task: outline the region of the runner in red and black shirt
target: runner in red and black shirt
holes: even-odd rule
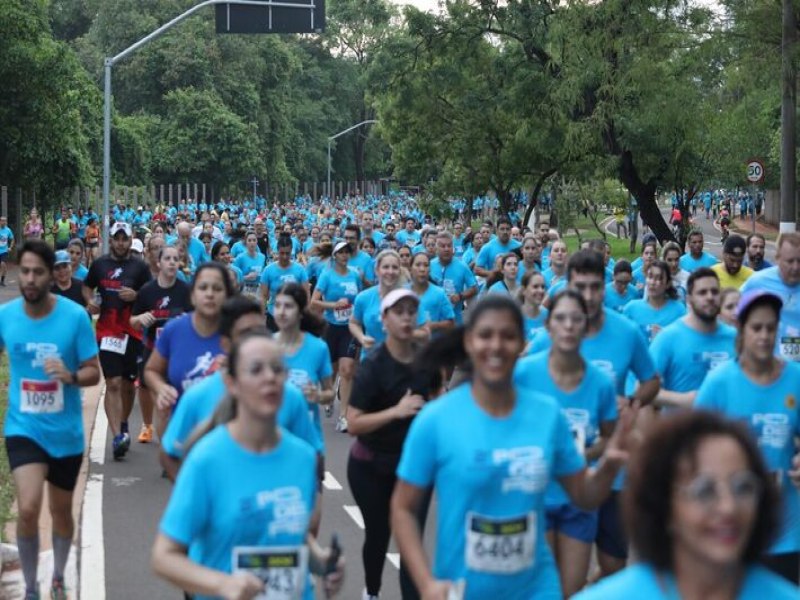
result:
[[[141,342],[141,332],[133,328],[130,323],[132,308],[139,289],[151,279],[149,269],[142,260],[131,258],[132,231],[128,223],[116,222],[110,230],[110,253],[101,257],[92,263],[84,283],[83,291],[90,313],[99,315],[96,327],[96,334],[100,349],[100,361],[106,383],[105,407],[110,427],[114,436],[112,444],[114,459],[121,459],[131,444],[126,422],[132,410],[135,394],[134,381],[137,376],[137,365],[138,347]],[[94,298],[95,288],[99,293],[101,302],[99,307]]]
[[[130,322],[133,327],[143,331],[143,346],[142,359],[139,364],[139,400],[143,418],[143,427],[138,439],[142,443],[151,442],[153,433],[153,402],[143,376],[144,367],[166,322],[170,319],[192,309],[190,287],[176,277],[180,261],[178,248],[171,246],[164,246],[159,251],[157,260],[158,272],[157,278],[146,284],[139,292],[135,301]]]

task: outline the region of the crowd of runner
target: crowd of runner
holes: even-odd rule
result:
[[[0,306],[0,348],[8,353],[11,370],[5,438],[18,504],[17,541],[29,600],[37,599],[38,517],[47,483],[53,520],[54,574],[50,598],[66,599],[63,575],[74,530],[71,505],[84,450],[80,388],[103,382],[113,459],[124,460],[132,442],[128,424],[137,398],[143,421],[136,443],[160,443],[160,469],[175,483],[152,550],[154,571],[193,598],[313,598],[317,587],[331,597],[341,590],[347,550],[353,563],[356,549],[318,543],[321,483],[325,470],[324,419],[335,419],[335,431],[353,436],[346,479],[364,518],[363,599],[379,598],[384,558],[393,535],[401,554],[400,583],[403,600],[602,598],[797,598],[800,593],[800,233],[780,236],[774,266],[765,260],[765,237],[726,235],[720,261],[704,250],[703,232],[691,231],[686,249],[645,235],[636,261],[615,258],[605,239],[590,239],[572,253],[546,221],[525,228],[517,215],[474,223],[454,201],[455,219],[437,223],[407,194],[378,197],[353,195],[334,204],[304,197],[271,206],[262,200],[112,209],[108,254],[100,254],[100,220],[95,213],[65,209],[50,227],[32,210],[16,247],[21,297]],[[16,238],[0,217],[0,284]],[[429,558],[421,540],[429,511],[436,511],[435,552]]]

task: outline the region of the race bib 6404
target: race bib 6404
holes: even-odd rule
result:
[[[255,600],[298,600],[302,598],[305,587],[308,561],[308,548],[304,546],[286,546],[282,547],[234,547],[232,564],[234,572],[248,572],[253,574],[264,582],[264,591],[255,598]]]
[[[500,574],[516,573],[531,568],[534,563],[536,532],[536,513],[532,512],[519,517],[501,518],[485,517],[471,512],[467,514],[466,530],[466,563],[468,568],[478,572]]]

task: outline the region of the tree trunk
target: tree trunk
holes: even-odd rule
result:
[[[647,182],[642,181],[633,163],[632,153],[627,150],[621,153],[618,173],[620,181],[636,199],[642,220],[652,231],[656,236],[660,244],[673,240],[673,236],[658,207],[656,199],[656,186],[653,179]]]
[[[557,172],[556,167],[541,174],[537,180],[533,190],[529,196],[528,203],[522,222],[523,226],[527,226],[533,212],[538,203],[538,197],[546,180]]]

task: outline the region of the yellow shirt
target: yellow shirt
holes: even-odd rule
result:
[[[710,268],[718,275],[720,282],[720,289],[731,288],[740,289],[744,283],[754,272],[752,269],[746,266],[742,266],[738,273],[732,275],[728,273],[723,262],[719,262]]]

